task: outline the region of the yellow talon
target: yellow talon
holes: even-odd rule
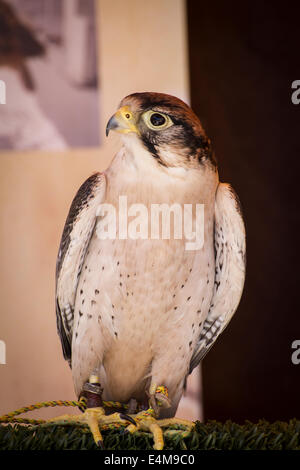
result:
[[[90,409],[86,410],[86,421],[88,425],[93,436],[94,440],[98,446],[103,447],[103,438],[100,432],[98,422],[100,422],[102,417],[104,416],[104,411],[101,407],[100,409]]]
[[[103,426],[105,428],[109,425],[114,425],[119,426],[120,424],[125,425],[130,421],[135,422],[132,417],[128,416],[118,413],[114,413],[110,415],[105,415],[105,410],[100,407],[95,408],[90,408],[86,409],[82,415],[65,415],[50,419],[48,422],[56,423],[73,424],[87,424],[93,436],[95,443],[102,448],[104,448],[103,443],[103,438],[99,429]]]
[[[104,449],[103,440],[100,429],[106,429],[112,426],[118,427],[125,426],[128,422],[132,423],[126,426],[126,431],[132,433],[140,430],[149,432],[153,435],[155,451],[164,449],[164,441],[163,428],[175,425],[180,426],[184,426],[185,430],[166,430],[166,436],[172,435],[177,432],[179,432],[186,437],[196,424],[186,420],[178,418],[161,419],[161,420],[156,419],[159,413],[159,407],[170,407],[167,387],[161,386],[157,387],[154,383],[150,388],[149,398],[149,409],[141,412],[135,415],[128,415],[117,412],[109,415],[105,415],[105,410],[101,407],[87,408],[82,415],[65,415],[51,419],[48,422],[60,424],[87,424],[97,445]],[[155,406],[152,407],[153,402]]]
[[[164,443],[163,432],[160,426],[160,425],[155,422],[154,422],[150,424],[149,429],[151,433],[152,431],[154,442],[154,446],[153,446],[155,450],[162,450],[164,446]]]
[[[186,427],[185,431],[180,430],[178,431],[174,430],[174,434],[176,432],[184,433],[186,437],[195,425],[195,424],[187,420],[174,418],[157,420],[156,418],[159,413],[159,407],[164,407],[168,408],[171,404],[168,395],[168,389],[164,386],[158,386],[155,384],[151,384],[149,391],[149,409],[134,416],[137,425],[129,425],[126,429],[127,431],[132,433],[139,430],[144,431],[148,431],[152,433],[154,441],[154,450],[162,450],[164,447],[163,427],[167,427],[171,425],[178,425]]]
[[[153,446],[155,450],[159,450],[163,449],[164,445],[163,432],[160,426],[158,421],[153,417],[154,412],[151,408],[148,410],[140,413],[134,416],[135,422],[136,420],[136,425],[129,425],[125,430],[131,433],[138,431],[149,431],[153,436],[154,442],[154,446]]]

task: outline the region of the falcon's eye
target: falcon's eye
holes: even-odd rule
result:
[[[155,130],[160,130],[165,129],[173,125],[171,118],[167,115],[153,111],[148,111],[143,114],[143,118],[146,124],[150,129]]]
[[[158,113],[151,114],[150,121],[153,126],[161,126],[165,124],[166,120],[166,118],[162,115]]]

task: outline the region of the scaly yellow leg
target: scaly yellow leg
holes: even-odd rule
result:
[[[93,436],[95,442],[99,447],[104,448],[103,443],[103,438],[100,431],[101,426],[122,424],[123,426],[130,422],[135,424],[134,419],[129,416],[118,413],[111,414],[106,416],[103,408],[100,407],[96,408],[90,408],[86,409],[82,415],[64,415],[50,419],[47,423],[68,424],[87,424]]]
[[[166,387],[162,386],[157,387],[154,383],[150,388],[149,393],[149,409],[134,416],[137,425],[130,424],[126,429],[127,431],[132,433],[138,430],[149,431],[152,433],[154,441],[154,449],[158,450],[162,450],[164,446],[164,441],[162,428],[172,425],[178,425],[183,426],[188,429],[183,430],[188,434],[194,426],[194,423],[187,420],[174,418],[159,420],[155,418],[159,415],[159,407],[170,407],[170,401],[168,395],[168,391]]]

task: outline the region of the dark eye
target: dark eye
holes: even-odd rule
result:
[[[150,120],[151,124],[156,127],[164,125],[166,121],[166,118],[162,115],[158,113],[155,113],[151,115]]]

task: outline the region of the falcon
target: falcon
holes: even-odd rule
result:
[[[107,123],[106,136],[112,130],[121,134],[122,146],[106,172],[94,174],[83,183],[73,200],[64,228],[57,261],[56,280],[56,304],[57,326],[65,359],[70,363],[76,395],[89,397],[87,410],[81,416],[64,418],[87,423],[98,445],[103,446],[100,425],[123,423],[128,431],[149,430],[154,436],[154,449],[162,449],[164,444],[162,427],[176,422],[191,428],[191,422],[174,418],[187,377],[200,362],[229,323],[240,301],[245,277],[245,230],[238,197],[230,185],[219,182],[217,167],[211,143],[204,131],[199,120],[189,106],[176,97],[159,93],[146,92],[131,94],[123,99],[118,110]],[[204,209],[203,243],[200,249],[187,250],[185,233],[180,237],[125,237],[119,225],[113,238],[100,236],[108,222],[102,207],[113,207],[118,215],[120,195],[126,196],[128,207],[141,203],[149,212],[153,205],[165,204],[169,207],[201,204]],[[129,414],[120,413],[116,406],[109,415],[101,400],[128,404]],[[147,216],[142,211],[140,221]]]

